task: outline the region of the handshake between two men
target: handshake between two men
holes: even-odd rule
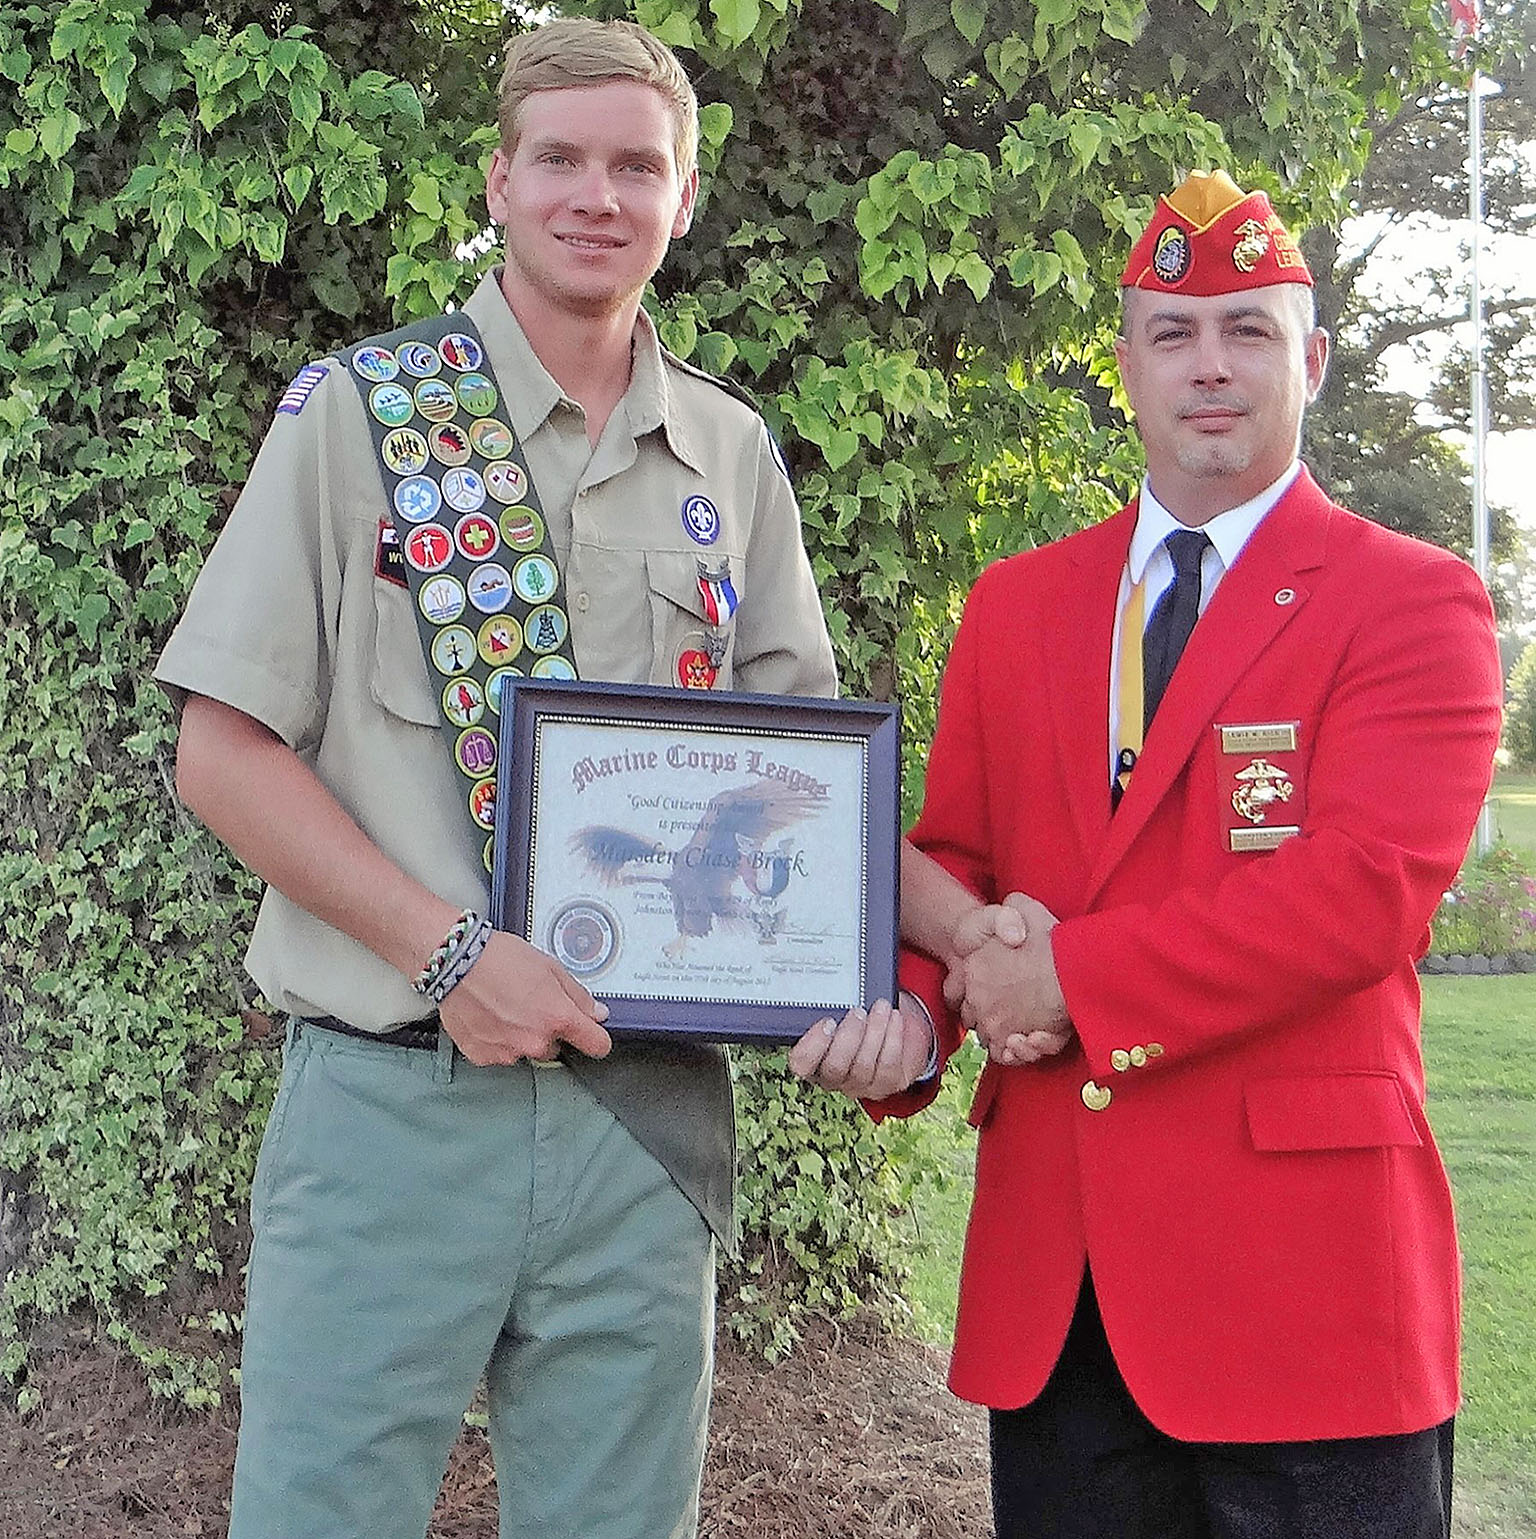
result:
[[[1056,919],[1039,901],[1015,892],[1000,903],[982,904],[940,865],[902,842],[902,939],[946,964],[944,997],[996,1063],[1020,1067],[1058,1054],[1067,1048],[1075,1035],[1056,976],[1050,938]],[[936,1038],[922,1006],[908,994],[897,1008],[886,1001],[813,1026],[790,1052],[790,1066],[800,1077],[862,1099],[883,1099],[928,1076],[938,1069]]]

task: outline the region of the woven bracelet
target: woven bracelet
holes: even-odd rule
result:
[[[412,988],[418,993],[430,996],[432,988],[452,962],[457,953],[462,949],[468,936],[484,921],[472,909],[464,909],[440,945],[434,950],[421,970],[412,981]]]

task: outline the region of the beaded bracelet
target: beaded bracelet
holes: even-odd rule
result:
[[[477,928],[481,922],[480,916],[470,909],[464,909],[442,942],[432,953],[421,970],[412,981],[412,987],[416,992],[426,995],[463,946],[471,931]]]

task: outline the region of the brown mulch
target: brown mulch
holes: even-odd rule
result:
[[[943,1354],[861,1323],[842,1327],[817,1323],[789,1359],[771,1367],[745,1355],[724,1336],[719,1341],[710,1449],[705,1473],[701,1539],[980,1539],[989,1532],[984,1423],[980,1412],[949,1397],[943,1383]],[[188,1539],[218,1539],[226,1533],[228,1488],[237,1427],[234,1404],[212,1413],[187,1413],[150,1396],[138,1366],[81,1326],[35,1347],[30,1382],[42,1392],[43,1406],[26,1419],[0,1405],[0,1539]],[[496,1539],[496,1491],[484,1434],[467,1428],[454,1452],[429,1533],[431,1539]]]

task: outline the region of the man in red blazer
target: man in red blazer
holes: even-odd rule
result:
[[[1321,384],[1329,341],[1313,320],[1311,274],[1269,202],[1219,174],[1192,176],[1160,205],[1125,270],[1121,375],[1146,449],[1147,477],[1138,500],[1105,523],[991,567],[973,590],[947,668],[916,843],[989,905],[1008,898],[1027,930],[1021,946],[987,938],[1000,916],[908,862],[903,929],[933,955],[908,957],[902,981],[928,1004],[942,1060],[973,1026],[991,1052],[971,1114],[981,1139],[950,1376],[955,1393],[992,1408],[994,1502],[1001,1539],[1444,1539],[1449,1527],[1450,1427],[1458,1396],[1458,1257],[1447,1181],[1425,1117],[1416,970],[1433,908],[1458,869],[1489,779],[1502,698],[1490,604],[1476,576],[1454,556],[1372,525],[1329,501],[1297,459],[1302,412]],[[845,1024],[796,1055],[801,1073],[861,1094],[876,1032],[902,1032],[909,1063],[924,1023],[913,1009]],[[935,1094],[936,1074],[874,1105],[875,1115],[913,1112]]]

